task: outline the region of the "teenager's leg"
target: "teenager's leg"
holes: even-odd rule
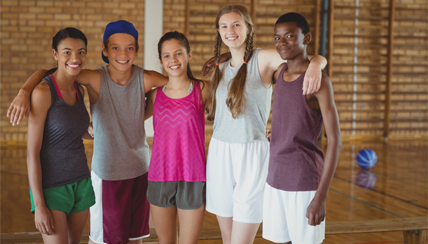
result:
[[[128,243],[131,244],[142,244],[142,239],[137,239],[139,240],[129,240]]]
[[[220,227],[223,243],[224,244],[230,244],[232,239],[232,234],[233,218],[231,217],[223,217],[216,215]]]
[[[176,229],[176,220],[177,210],[176,206],[169,207],[165,208],[156,206],[151,204],[150,207],[154,224],[159,240],[159,244],[174,244],[177,242]]]
[[[68,242],[67,231],[67,217],[66,213],[61,211],[55,210],[50,210],[51,213],[53,218],[54,224],[54,234],[52,235],[46,235],[42,234],[42,237],[45,244],[49,244],[66,243]]]
[[[200,233],[202,229],[203,222],[205,210],[205,203],[203,206],[197,209],[188,210],[178,209],[178,216],[180,225],[179,234],[179,243],[186,243],[193,244],[191,243],[197,244],[198,242]]]
[[[246,244],[253,243],[258,229],[260,224],[258,223],[246,223],[235,221],[233,221],[232,234],[231,242],[234,244]]]
[[[67,218],[68,238],[68,243],[71,244],[79,244],[80,242],[84,227],[85,227],[86,221],[88,217],[89,209],[76,213],[70,213]]]

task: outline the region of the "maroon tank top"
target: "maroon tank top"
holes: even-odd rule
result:
[[[297,79],[291,82],[287,82],[283,80],[283,73],[287,69],[287,65],[281,70],[275,86],[273,99],[271,129],[272,134],[270,145],[270,159],[268,172],[267,183],[274,188],[286,191],[308,191],[317,190],[321,176],[324,162],[322,150],[317,145],[317,139],[320,133],[322,126],[322,118],[321,111],[313,111],[307,104],[305,95],[302,95],[302,89],[305,72],[300,75]]]

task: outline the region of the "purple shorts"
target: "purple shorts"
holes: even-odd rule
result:
[[[96,203],[90,209],[90,231],[89,238],[96,243],[106,243],[111,244],[128,243],[129,240],[137,240],[150,236],[149,225],[149,214],[150,210],[146,195],[148,183],[147,178],[147,173],[136,178],[116,181],[102,180],[92,171],[91,174],[93,187],[95,192]]]

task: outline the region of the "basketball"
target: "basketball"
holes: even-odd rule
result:
[[[367,170],[365,170],[361,169],[360,172],[357,173],[356,178],[356,184],[360,187],[367,189],[372,189],[374,186],[376,182],[376,176],[374,172]]]
[[[371,168],[376,164],[377,160],[377,156],[376,154],[373,150],[369,149],[364,149],[358,152],[357,157],[356,156],[357,164],[363,169],[369,169]]]

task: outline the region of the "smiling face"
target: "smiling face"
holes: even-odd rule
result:
[[[161,57],[160,61],[164,69],[168,74],[170,76],[180,76],[187,75],[187,66],[189,61],[192,57],[192,52],[188,53],[185,47],[181,45],[179,41],[175,39],[171,39],[163,42],[161,50]]]
[[[66,38],[59,43],[57,47],[58,52],[53,49],[53,54],[54,58],[58,61],[58,69],[67,73],[72,76],[78,75],[81,70],[84,66],[86,59],[86,46],[84,42],[80,39]]]
[[[111,35],[108,40],[108,47],[103,46],[103,54],[107,57],[109,61],[109,65],[116,69],[120,71],[124,71],[128,70],[133,66],[134,60],[137,56],[137,52],[136,41],[134,37],[128,34],[122,33],[116,33],[118,34]]]
[[[234,12],[230,12],[225,14],[221,16],[218,22],[219,27],[218,30],[223,42],[230,48],[238,48],[245,44],[247,36],[250,32],[243,18],[238,14]]]
[[[304,35],[301,28],[297,26],[296,22],[286,22],[284,23],[280,23],[275,26],[275,32],[274,37],[276,49],[280,55],[282,59],[287,60],[293,59],[304,52],[308,43],[310,42],[311,38],[310,32]]]

